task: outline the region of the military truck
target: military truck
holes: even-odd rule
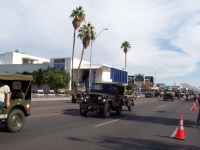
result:
[[[20,131],[23,127],[25,123],[25,117],[27,117],[30,115],[31,101],[31,82],[33,79],[34,78],[30,75],[26,75],[7,73],[0,73],[0,79],[3,80],[3,84],[8,85],[10,88],[11,93],[10,94],[10,107],[6,108],[5,103],[0,109],[0,122],[4,124],[5,124],[6,129],[11,132],[16,132]]]
[[[173,97],[177,97],[179,100],[181,96],[181,92],[177,90],[175,92],[174,90],[175,96]]]
[[[78,101],[83,102],[83,100],[85,97],[85,93],[80,91],[76,91],[78,92],[74,92],[72,95],[72,98],[71,99],[72,103],[76,103]]]
[[[181,92],[179,88],[177,87],[173,87],[172,90],[174,93],[175,94],[174,97],[177,97],[179,100],[181,97]]]
[[[100,83],[93,83],[90,91],[88,92],[90,93],[86,93],[84,101],[81,103],[80,104],[80,113],[82,116],[86,116],[89,111],[97,111],[97,112],[102,114],[105,118],[108,118],[110,116],[110,112],[112,111],[116,111],[116,114],[120,115],[122,111],[122,105],[127,106],[128,110],[131,111],[133,106],[134,106],[134,98],[132,94],[125,94],[125,84],[121,83],[113,82],[102,82]]]
[[[147,91],[145,94],[145,98],[154,98],[155,96],[155,95],[154,91]]]
[[[172,90],[169,90],[165,91],[165,92],[163,96],[163,100],[166,101],[169,99],[169,100],[174,101],[175,94]]]
[[[156,91],[155,90],[155,94],[154,92],[155,97],[159,97],[160,96],[160,92]]]

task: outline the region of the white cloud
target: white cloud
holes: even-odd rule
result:
[[[192,81],[190,77],[200,67],[196,65],[200,60],[198,56],[200,33],[200,0],[195,0],[191,1],[185,0],[161,1],[137,0],[138,1],[126,0],[109,0],[101,0],[97,1],[89,0],[86,2],[79,0],[72,2],[62,0],[58,1],[48,0],[44,0],[36,1],[32,0],[4,1],[1,0],[0,13],[0,44],[1,52],[19,50],[31,55],[41,56],[46,58],[59,57],[70,57],[72,48],[73,38],[73,30],[72,21],[69,17],[73,9],[79,5],[83,6],[86,14],[86,20],[94,25],[98,34],[104,27],[110,30],[103,31],[93,44],[92,62],[97,63],[105,63],[120,68],[124,68],[124,55],[123,51],[120,47],[122,42],[126,40],[130,42],[132,47],[127,54],[127,68],[130,74],[143,73],[147,75],[154,75],[156,70],[163,67],[164,69],[158,72],[157,81],[170,82],[178,76],[182,77],[191,84],[198,86],[194,78]],[[81,41],[77,38],[75,49],[75,57],[80,58],[82,47]],[[182,50],[182,51],[175,51],[164,44],[159,44],[159,39],[164,39],[170,44]],[[90,47],[85,50],[84,59],[89,61]]]

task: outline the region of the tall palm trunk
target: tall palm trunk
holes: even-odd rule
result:
[[[71,73],[72,71],[71,78],[71,89],[73,89],[73,84],[74,86],[73,81],[73,66],[74,54],[75,44],[75,40],[76,30],[74,28],[74,36],[73,43],[72,56],[72,68]]]
[[[77,73],[77,77],[76,82],[78,85],[79,81],[79,72],[81,64],[83,59],[84,53],[84,45],[83,47],[81,57],[81,58],[78,68]]]
[[[125,71],[126,69],[126,61],[127,57],[125,52]]]

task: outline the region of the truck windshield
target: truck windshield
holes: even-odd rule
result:
[[[117,88],[116,87],[115,85],[109,84],[104,84],[94,83],[96,84],[92,84],[91,91],[111,91],[115,92]]]

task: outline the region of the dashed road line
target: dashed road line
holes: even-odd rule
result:
[[[165,106],[167,105],[162,105],[158,107],[156,108],[160,108]]]
[[[132,116],[133,115],[131,115],[118,119],[107,122],[100,124],[94,126],[94,127],[98,127],[104,125],[118,121]]]

